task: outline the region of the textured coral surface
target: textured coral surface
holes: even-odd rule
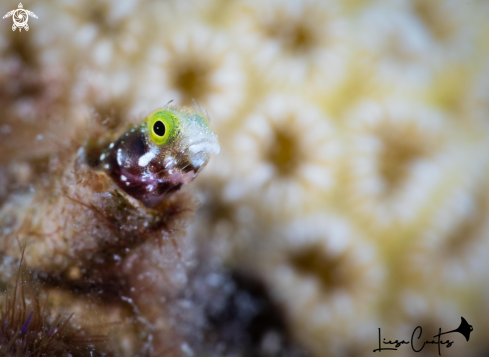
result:
[[[131,0],[115,1],[47,0],[22,3],[39,18],[29,17],[29,31],[12,31],[12,18],[3,19],[0,24],[0,354],[70,356],[367,356],[378,347],[378,327],[386,340],[409,340],[416,325],[423,326],[423,340],[458,326],[462,315],[474,328],[468,343],[460,334],[447,335],[455,344],[441,347],[442,356],[480,356],[488,354],[489,259],[489,33],[487,1],[427,0]],[[157,108],[172,101],[176,106],[191,105],[207,113],[218,136],[221,150],[193,183],[152,210],[120,190],[106,174],[91,167],[91,155]],[[18,3],[1,1],[0,14],[17,8]],[[406,356],[416,353],[405,344],[391,354]],[[427,344],[422,353],[435,356],[438,347]]]

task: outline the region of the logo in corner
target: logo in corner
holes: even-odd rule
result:
[[[426,344],[436,344],[438,347],[438,354],[441,355],[441,351],[440,347],[444,344],[446,348],[450,348],[454,341],[449,340],[443,341],[439,336],[456,332],[461,334],[465,337],[466,341],[469,341],[470,335],[474,328],[461,316],[461,322],[458,328],[450,331],[445,332],[441,333],[441,328],[439,328],[439,333],[432,337],[438,339],[429,341],[427,339],[421,346],[416,340],[420,340],[422,333],[422,327],[420,326],[416,327],[412,333],[410,341],[401,340],[397,339],[393,342],[390,340],[387,342],[385,338],[381,341],[381,330],[379,327],[379,348],[372,351],[374,352],[386,350],[396,350],[404,344],[411,344],[411,347],[414,352],[420,352],[424,348]],[[395,345],[394,348],[382,348],[382,344],[391,345]],[[415,337],[416,331],[420,330],[416,339]],[[415,344],[421,348],[416,349]]]
[[[13,16],[13,23],[12,30],[14,31],[18,28],[20,33],[22,28],[23,28],[27,31],[29,30],[28,21],[29,15],[37,19],[39,17],[32,12],[28,10],[23,9],[23,7],[22,3],[19,3],[18,7],[19,8],[8,12],[7,14],[3,16],[4,19],[8,17]]]

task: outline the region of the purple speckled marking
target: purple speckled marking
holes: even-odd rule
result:
[[[21,335],[25,335],[27,332],[28,327],[33,316],[34,312],[31,312],[28,316],[22,327],[21,331]]]

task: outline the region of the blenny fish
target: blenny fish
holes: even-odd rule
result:
[[[217,155],[220,150],[217,138],[210,127],[208,117],[201,112],[190,108],[181,108],[168,105],[149,114],[142,123],[130,129],[106,148],[100,155],[100,168],[106,172],[123,191],[140,201],[149,208],[155,207],[170,194],[194,179],[207,163],[211,155]]]

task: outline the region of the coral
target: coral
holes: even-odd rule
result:
[[[371,244],[344,219],[328,212],[324,212],[297,219],[273,232],[270,241],[260,244],[260,254],[253,253],[263,265],[258,268],[262,271],[274,297],[286,311],[286,316],[293,322],[299,341],[310,348],[314,355],[320,355],[324,353],[340,353],[341,348],[335,340],[352,333],[359,338],[358,344],[365,344],[365,332],[371,326],[368,322],[374,312],[384,291],[385,268],[380,261],[377,249]]]
[[[137,1],[127,1],[123,3],[108,0],[87,5],[77,1],[69,1],[59,2],[58,13],[46,13],[58,29],[72,34],[70,42],[67,37],[62,37],[65,46],[69,46],[73,54],[82,54],[96,66],[107,67],[112,65],[119,59],[137,58],[146,44],[144,40],[148,33],[142,20],[135,21],[133,17],[137,12]]]
[[[330,1],[313,1],[270,1],[265,4],[258,1],[248,2],[243,2],[242,7],[243,16],[237,21],[236,31],[239,35],[240,46],[251,56],[252,63],[273,88],[286,86],[296,90],[307,91],[334,84],[344,72],[343,62],[348,53],[346,44],[347,38],[343,27],[344,23],[338,15],[337,5]]]
[[[458,286],[477,285],[479,280],[487,269],[487,262],[483,253],[488,242],[485,238],[489,234],[487,220],[489,205],[487,192],[482,188],[474,192],[471,188],[479,186],[473,184],[474,178],[467,178],[466,187],[461,185],[451,198],[450,203],[445,205],[446,209],[439,212],[431,227],[423,231],[415,254],[410,256],[413,262],[408,264],[411,275],[419,276],[423,280],[435,275],[448,286]],[[467,173],[472,174],[477,179],[481,179],[467,169]],[[433,250],[437,252],[433,257]],[[420,272],[419,267],[424,267]]]
[[[448,135],[442,114],[430,108],[410,106],[406,103],[397,103],[393,101],[382,106],[372,103],[363,103],[350,113],[352,139],[346,164],[348,172],[348,186],[346,190],[352,210],[366,216],[370,223],[381,227],[396,224],[405,224],[413,221],[428,201],[427,192],[433,192],[435,185],[440,185],[440,180],[451,167],[445,158],[452,152],[447,144]],[[435,176],[440,178],[435,182]],[[430,175],[425,174],[429,169]]]
[[[161,106],[171,100],[180,105],[192,105],[194,101],[212,113],[211,117],[221,121],[228,119],[241,103],[245,84],[245,78],[241,68],[240,59],[228,50],[230,39],[222,34],[217,34],[210,29],[201,25],[196,24],[177,33],[167,39],[162,43],[158,43],[151,48],[147,56],[148,64],[144,74],[144,80],[140,82],[139,94],[141,105]],[[225,106],[220,105],[224,102]]]
[[[241,130],[239,130],[234,141],[234,155],[240,158],[233,163],[235,177],[228,187],[229,195],[233,197],[245,197],[254,198],[257,205],[263,207],[264,214],[286,216],[295,211],[306,211],[330,192],[335,182],[335,168],[339,153],[339,145],[334,139],[334,128],[320,109],[296,98],[277,95],[268,97],[245,121]]]
[[[2,63],[0,70],[0,104],[2,108],[2,115],[0,119],[0,145],[2,152],[1,160],[3,164],[16,159],[24,159],[41,151],[47,153],[57,150],[53,142],[47,143],[44,139],[49,136],[68,135],[74,127],[70,127],[63,119],[68,116],[75,116],[72,110],[75,106],[70,97],[72,83],[69,77],[69,72],[67,68],[54,68],[50,65],[44,63],[42,59],[46,50],[38,45],[33,35],[27,34],[21,39],[9,33],[4,40],[5,47],[0,50],[0,56]],[[24,144],[30,142],[30,146]]]

